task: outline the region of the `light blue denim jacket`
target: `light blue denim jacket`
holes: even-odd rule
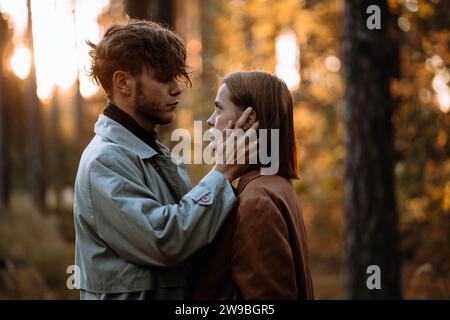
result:
[[[152,291],[146,297],[183,298],[185,282],[185,259],[199,249],[212,241],[237,200],[232,188],[225,176],[216,171],[211,171],[193,189],[184,165],[173,162],[169,151],[163,147],[164,156],[159,154],[120,124],[101,114],[95,126],[95,136],[82,154],[75,183],[74,217],[76,234],[75,263],[80,269],[79,285],[82,290],[81,298],[142,297],[144,291]]]

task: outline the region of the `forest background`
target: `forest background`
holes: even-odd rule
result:
[[[148,18],[165,23],[178,33],[186,44],[189,64],[192,68],[193,87],[184,92],[175,123],[160,130],[160,139],[170,147],[177,143],[169,140],[171,131],[176,128],[193,129],[194,120],[205,121],[213,109],[213,102],[220,77],[232,71],[257,69],[275,73],[287,82],[295,99],[294,121],[299,142],[300,179],[294,182],[307,227],[313,280],[317,299],[381,298],[375,295],[364,296],[357,287],[366,286],[364,281],[354,287],[348,279],[362,279],[363,267],[360,256],[374,257],[385,254],[387,272],[395,277],[388,297],[411,299],[449,299],[450,295],[450,87],[450,2],[446,0],[347,1],[339,0],[173,0],[169,1],[75,0],[1,0],[0,5],[0,208],[0,299],[77,299],[79,292],[66,288],[67,268],[74,260],[73,185],[81,152],[93,136],[93,126],[106,101],[105,95],[85,76],[89,61],[85,40],[98,41],[108,25],[125,21],[127,17]],[[387,159],[381,175],[394,178],[386,182],[370,175],[363,179],[368,191],[357,183],[359,175],[352,174],[352,163],[364,163],[366,173],[376,169],[379,162],[369,158],[372,151]],[[364,8],[373,3],[381,5],[385,32],[370,33],[365,24],[352,24],[359,18],[369,18]],[[369,221],[374,223],[382,240],[374,245],[371,238],[362,239],[368,246],[351,243],[352,236],[363,233],[372,225]],[[381,127],[374,124],[370,117],[354,118],[351,110],[365,110],[363,115],[375,110],[384,110]],[[188,165],[189,172],[194,184],[211,168],[206,165]],[[366,208],[379,208],[361,213],[362,221],[354,218],[361,212],[352,205],[367,197]],[[358,79],[352,79],[350,69],[356,65],[369,67]],[[387,190],[386,198],[376,201],[368,195],[376,188]],[[359,41],[372,35],[378,37],[369,51]],[[378,107],[369,93],[385,98],[386,104]],[[370,138],[357,134],[360,127],[368,128]],[[383,135],[383,128],[392,126],[392,135]],[[348,192],[356,184],[363,194]],[[358,104],[355,93],[360,92],[364,98]]]

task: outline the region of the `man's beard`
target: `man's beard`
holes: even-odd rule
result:
[[[151,99],[146,99],[146,98],[143,92],[141,80],[137,80],[136,85],[135,91],[134,106],[135,110],[153,123],[157,125],[165,125],[170,123],[172,119],[167,119],[161,116],[161,111],[165,108],[156,101]]]

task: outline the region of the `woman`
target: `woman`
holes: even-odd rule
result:
[[[276,77],[265,72],[254,71],[233,73],[225,77],[216,97],[214,112],[208,120],[208,126],[221,130],[227,127],[230,120],[234,123],[248,106],[253,108],[252,117],[259,121],[259,129],[279,129],[279,168],[276,175],[261,175],[261,165],[252,165],[250,169],[233,183],[239,194],[239,204],[230,215],[213,243],[198,253],[192,262],[193,277],[192,281],[193,295],[194,299],[313,299],[313,290],[309,265],[305,229],[296,194],[290,180],[298,179],[297,172],[296,146],[293,124],[293,104],[292,97],[285,83]]]

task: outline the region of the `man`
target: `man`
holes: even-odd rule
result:
[[[124,25],[115,25],[109,28],[98,45],[91,44],[91,76],[106,92],[109,103],[95,125],[95,136],[82,154],[75,184],[75,196],[74,213],[76,236],[76,263],[80,271],[80,299],[181,299],[186,297],[186,266],[183,262],[196,251],[212,241],[236,201],[236,197],[230,183],[245,169],[246,165],[230,164],[218,164],[192,189],[184,165],[174,163],[168,150],[156,140],[155,126],[172,123],[181,90],[180,81],[190,83],[186,67],[186,53],[184,45],[174,33],[152,22],[132,20]],[[236,126],[240,129],[247,120],[248,111]],[[225,151],[232,151],[224,142]]]

